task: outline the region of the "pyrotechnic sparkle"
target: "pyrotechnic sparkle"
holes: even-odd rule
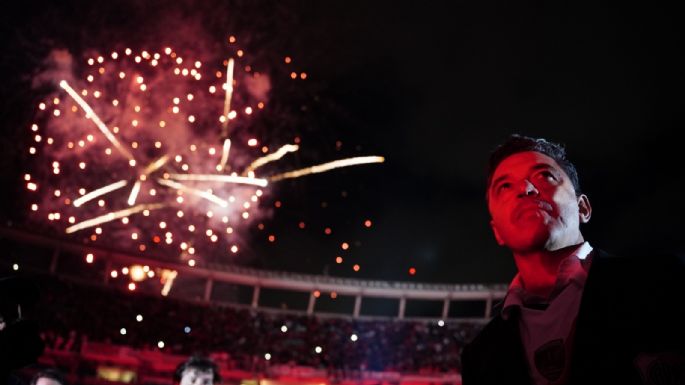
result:
[[[100,188],[93,191],[82,196],[82,197],[78,198],[73,201],[73,206],[78,207],[87,202],[100,196],[119,189],[127,185],[127,181],[123,180],[119,181],[111,184]]]
[[[257,159],[250,164],[245,170],[245,174],[252,172],[258,168],[266,164],[280,159],[288,153],[294,152],[298,150],[300,146],[287,144],[283,146],[273,153],[263,157]]]
[[[113,221],[134,214],[148,210],[153,210],[161,208],[165,206],[164,204],[142,204],[131,208],[110,213],[90,219],[84,221],[76,225],[67,227],[66,229],[66,233],[71,233],[101,224]]]
[[[81,107],[86,113],[85,118],[93,121],[103,134],[115,147],[119,152],[131,162],[136,162],[132,155],[127,149],[123,147],[112,133],[92,109],[73,89],[64,79],[59,84]]]
[[[191,60],[168,46],[159,52],[125,50],[107,55],[95,53],[73,69],[79,75],[68,74],[54,81],[61,87],[39,104],[36,119],[29,127],[34,141],[27,151],[38,160],[52,165],[52,173],[27,175],[27,188],[37,199],[29,205],[31,212],[72,234],[98,226],[88,240],[117,239],[137,240],[140,252],[152,247],[170,247],[175,256],[206,251],[225,250],[226,255],[238,254],[241,230],[269,215],[269,209],[259,205],[259,199],[274,193],[272,182],[328,171],[336,168],[384,162],[381,156],[364,156],[338,160],[291,171],[257,175],[264,165],[278,161],[301,148],[296,144],[285,144],[270,154],[267,146],[259,147],[258,143],[269,143],[249,132],[251,119],[268,112],[266,96],[272,83],[268,73],[256,71],[253,63],[247,66],[237,65],[237,60],[249,60],[242,49],[236,50],[238,58],[221,59],[224,67],[217,71],[199,60]],[[205,248],[196,231],[208,234]],[[169,275],[166,280],[167,293],[175,276]],[[250,68],[242,72],[235,68]]]
[[[357,157],[338,160],[297,170],[286,172],[268,177],[273,182],[285,179],[296,178],[307,175],[312,174],[325,172],[333,169],[358,165],[374,163],[380,163],[384,162],[384,158],[379,156],[367,156],[363,157]]]

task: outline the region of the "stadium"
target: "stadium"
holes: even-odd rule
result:
[[[679,14],[661,7],[634,9],[640,28],[611,8],[476,2],[434,3],[346,0],[118,0],[113,2],[27,0],[7,7],[0,15],[0,385],[461,385],[635,383],[682,383],[685,339],[674,298],[683,295],[679,263],[656,263],[661,252],[685,263],[681,229],[685,202],[680,196],[683,59],[673,49],[681,44]],[[606,255],[635,258],[619,269],[591,267],[608,278],[590,282],[591,266]],[[511,151],[492,161],[506,139]],[[660,360],[660,349],[683,353]]]
[[[12,249],[11,258],[3,260],[3,276],[21,272],[34,278],[44,296],[35,306],[35,316],[41,323],[41,335],[47,347],[38,363],[63,369],[71,383],[100,384],[115,381],[126,383],[169,384],[176,366],[192,354],[201,352],[213,358],[219,365],[224,383],[301,384],[339,383],[370,384],[459,384],[460,349],[488,319],[493,302],[503,297],[506,287],[479,285],[445,285],[348,279],[222,266],[182,265],[110,250],[93,248],[6,228],[2,232],[3,243]],[[164,276],[174,271],[175,281],[163,295],[158,278]],[[372,314],[383,308],[393,310],[395,314]],[[437,310],[432,317],[427,310]]]

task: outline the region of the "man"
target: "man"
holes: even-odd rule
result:
[[[194,355],[178,366],[174,374],[175,383],[182,385],[210,385],[219,384],[221,380],[218,368],[216,364],[212,360],[207,357],[198,355]]]
[[[46,368],[36,373],[30,381],[30,385],[67,385],[64,375],[56,369],[50,368]]]
[[[685,281],[682,263],[674,258],[617,258],[596,249],[582,236],[580,225],[590,220],[592,212],[589,198],[581,192],[576,168],[566,157],[564,147],[546,140],[514,135],[491,154],[486,197],[491,219],[491,227],[498,244],[511,249],[518,271],[499,310],[495,308],[495,316],[474,340],[464,348],[462,359],[462,380],[464,385],[504,384],[685,384]]]

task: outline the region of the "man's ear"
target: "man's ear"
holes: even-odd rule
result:
[[[578,204],[579,210],[579,217],[580,223],[588,223],[591,217],[592,212],[592,208],[589,199],[585,194],[581,194],[581,195],[577,197]]]
[[[491,219],[490,224],[490,226],[493,232],[495,238],[499,246],[504,246],[504,242],[499,233],[493,221]]]

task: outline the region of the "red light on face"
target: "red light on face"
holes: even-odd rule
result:
[[[153,242],[156,243],[160,243],[161,239],[159,236],[154,236],[153,238]]]
[[[343,262],[343,258],[341,256],[337,256],[336,259],[335,258],[337,264],[341,264]]]
[[[411,275],[415,275],[416,273],[416,269],[413,267],[412,266],[409,270],[409,274]]]
[[[305,222],[299,222],[298,226],[300,229],[304,229],[305,227]]]
[[[319,298],[320,296],[320,291],[316,290],[318,291],[314,291],[313,294],[315,298]]]
[[[282,205],[281,201],[276,201],[274,204],[274,205],[276,208],[280,208]]]
[[[324,232],[326,235],[330,235],[332,232],[331,228],[327,228],[329,227],[325,228]]]
[[[268,238],[269,242],[275,242],[275,235],[269,235]]]
[[[364,222],[364,226],[368,228],[369,228],[373,225],[372,224],[371,220],[368,220],[368,219]]]
[[[360,269],[360,265],[356,264],[353,266],[353,270],[356,272],[358,272]]]

